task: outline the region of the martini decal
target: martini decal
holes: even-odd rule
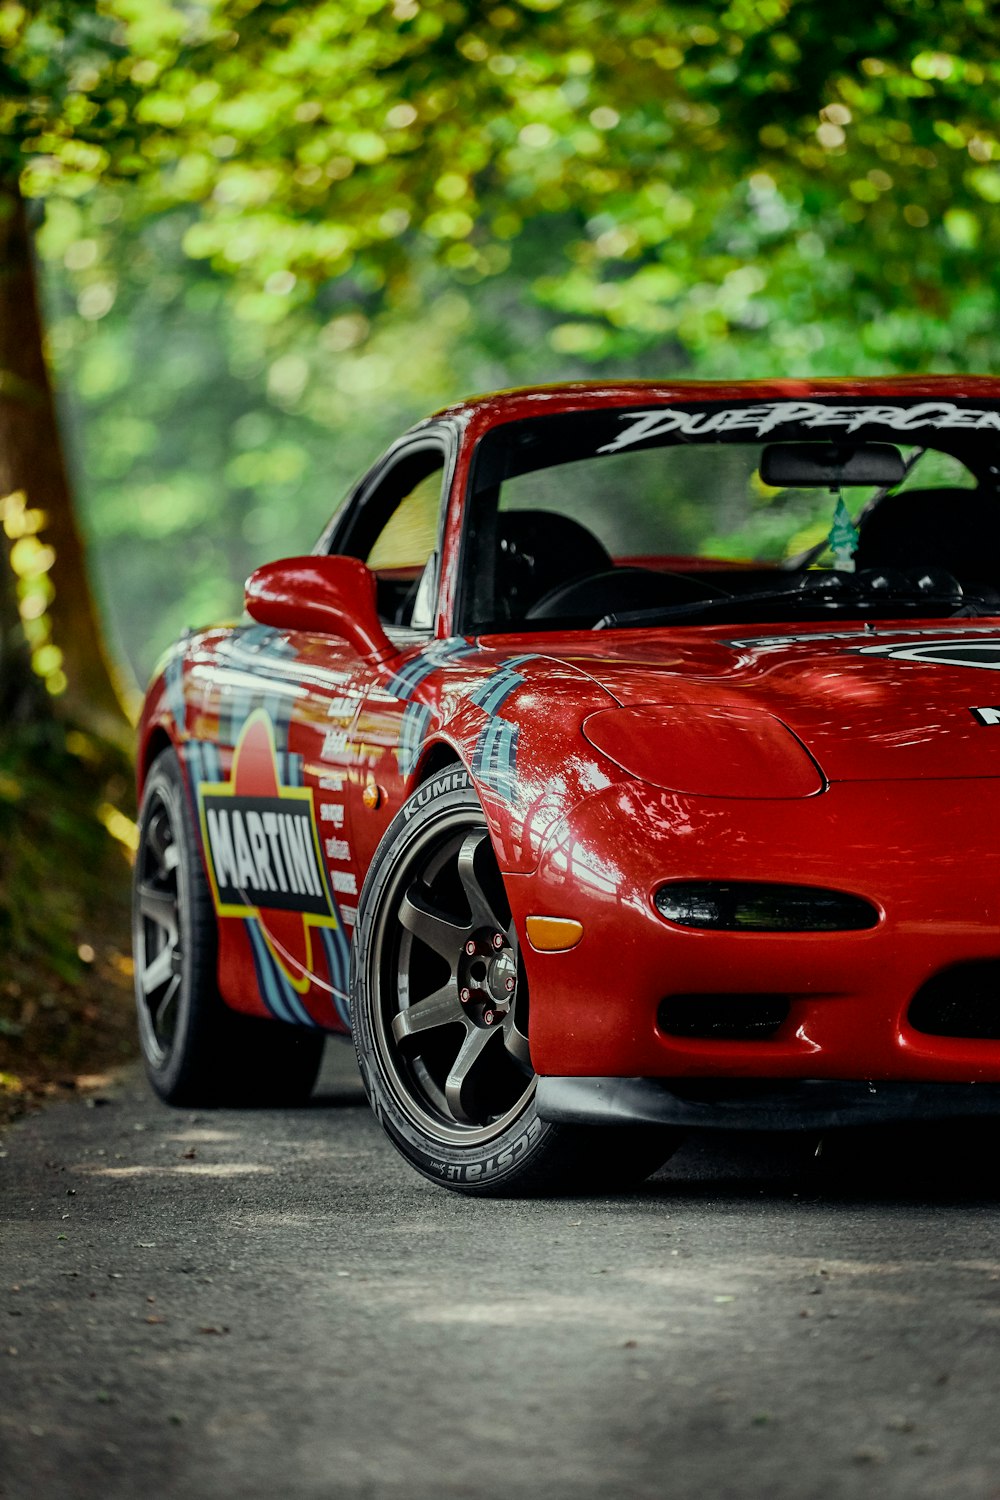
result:
[[[317,829],[312,790],[308,787],[283,785],[279,777],[273,725],[265,710],[257,710],[247,718],[235,747],[231,778],[228,782],[201,782],[198,788],[202,837],[215,907],[219,917],[250,918],[285,977],[300,994],[307,990],[314,972],[313,929],[340,927],[328,882]]]

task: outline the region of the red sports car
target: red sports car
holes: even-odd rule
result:
[[[1000,1113],[1000,379],[929,378],[565,386],[507,392],[459,404],[414,427],[364,476],[309,555],[268,564],[247,581],[245,622],[188,635],[167,654],[149,692],[140,735],[141,835],[136,868],[135,944],[139,1031],[152,1086],[170,1103],[277,1102],[309,1093],[326,1033],[352,1033],[373,1110],[396,1146],[427,1177],[464,1193],[525,1193],[642,1177],[659,1166],[687,1127],[819,1128],[872,1121]]]

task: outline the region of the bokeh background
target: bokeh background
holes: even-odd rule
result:
[[[23,187],[46,198],[40,232],[49,340],[79,508],[113,645],[141,682],[178,628],[239,610],[241,578],[262,559],[308,547],[352,479],[405,424],[463,393],[523,382],[616,374],[734,376],[990,369],[995,362],[1000,148],[997,141],[998,34],[983,0],[820,5],[804,0],[745,0],[697,7],[650,0],[516,0],[495,6],[454,0],[109,1],[93,6],[48,6],[18,35],[22,70],[62,67],[64,87],[47,78],[61,141],[36,141]],[[122,112],[116,129],[85,115],[109,101]]]

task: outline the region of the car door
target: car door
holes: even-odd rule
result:
[[[351,732],[351,772],[347,792],[352,866],[358,889],[381,838],[401,802],[401,790],[419,744],[425,710],[411,699],[410,684],[419,681],[447,643],[434,640],[440,549],[445,507],[452,480],[455,446],[449,427],[423,431],[396,447],[372,475],[367,488],[359,496],[346,525],[332,536],[330,549],[360,557],[376,575],[379,618],[400,656],[386,669],[365,668],[361,704]],[[344,894],[346,914],[353,928],[356,907],[354,890]]]
[[[355,723],[367,684],[362,660],[346,643],[328,636],[252,624],[235,630],[220,642],[210,671],[217,730],[200,750],[199,807],[220,931],[220,974],[224,989],[254,981],[265,1011],[283,1021],[345,1029],[348,1023],[349,911],[341,910],[341,886],[354,891],[353,876],[343,881],[340,856],[348,849],[345,787],[351,772]],[[226,996],[239,1005],[240,995]]]
[[[350,943],[356,919],[357,895],[378,834],[381,810],[367,807],[363,790],[369,781],[369,725],[362,720],[362,707],[388,676],[340,636],[250,623],[221,636],[203,687],[211,707],[211,734],[200,742],[199,803],[220,929],[220,974],[229,999],[242,1008],[247,1003],[237,992],[254,983],[264,1009],[279,1020],[347,1029]],[[441,438],[425,437],[396,446],[353,495],[335,550],[362,557],[377,573],[380,616],[405,661],[430,637],[434,605],[435,557],[450,448]]]

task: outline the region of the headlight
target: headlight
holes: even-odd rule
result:
[[[825,932],[866,930],[878,925],[879,913],[867,900],[851,894],[822,888],[754,882],[683,881],[663,884],[654,896],[656,908],[667,921],[685,927],[736,932]]]
[[[581,729],[589,742],[628,773],[651,785],[690,795],[741,798],[801,799],[822,791],[825,784],[821,771],[801,742],[778,718],[763,710],[749,707],[707,704],[655,705],[597,711],[586,718]]]

